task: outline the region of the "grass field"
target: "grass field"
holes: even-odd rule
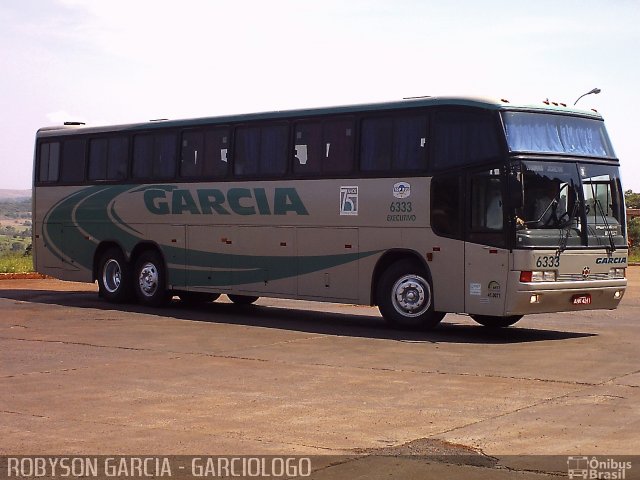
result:
[[[0,255],[0,273],[26,273],[33,272],[32,255],[26,256],[22,254],[15,254],[8,253]]]

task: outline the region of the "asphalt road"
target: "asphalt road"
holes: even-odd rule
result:
[[[513,327],[492,333],[462,315],[448,315],[440,327],[432,332],[399,332],[387,328],[375,308],[266,299],[251,307],[236,307],[222,297],[217,303],[188,308],[175,301],[168,309],[154,310],[133,305],[114,306],[99,300],[93,285],[47,280],[1,280],[0,290],[0,454],[94,454],[331,455],[315,473],[314,478],[349,478],[366,473],[367,478],[389,478],[402,472],[402,478],[422,478],[425,467],[453,475],[476,473],[478,478],[540,477],[559,468],[527,465],[527,458],[540,462],[540,457],[511,457],[515,455],[559,455],[597,455],[629,455],[640,454],[640,267],[628,268],[630,288],[617,311],[589,311],[526,317]],[[428,460],[417,462],[402,454],[470,454],[492,460],[482,465],[454,465]]]

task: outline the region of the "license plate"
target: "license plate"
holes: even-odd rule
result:
[[[574,295],[571,300],[572,304],[575,305],[590,305],[591,303],[591,295],[589,294],[582,294],[580,295]]]

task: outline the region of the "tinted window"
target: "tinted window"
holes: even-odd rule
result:
[[[469,199],[470,218],[469,241],[497,246],[504,246],[505,238],[503,233],[504,221],[502,178],[501,169],[495,168],[479,172],[470,177]]]
[[[88,177],[92,180],[123,180],[127,177],[128,140],[125,136],[107,139],[94,139],[90,141],[89,156],[89,168]]]
[[[234,166],[235,173],[242,176],[255,175],[283,175],[286,171],[286,158],[288,138],[288,128],[285,124],[265,127],[239,127],[236,132]]]
[[[91,180],[102,180],[106,179],[107,171],[107,163],[108,143],[107,139],[94,139],[90,141],[89,162],[88,178]]]
[[[322,122],[300,123],[296,125],[295,134],[295,151],[294,172],[301,174],[322,175],[342,174],[351,172],[353,168],[353,150],[354,134],[353,121],[349,119],[337,119]]]
[[[191,132],[184,132],[182,136],[180,171],[181,176],[188,177],[202,176],[202,167],[204,160],[204,136],[203,132],[197,131]]]
[[[64,140],[62,147],[62,165],[60,178],[62,182],[69,183],[81,182],[84,181],[85,175],[85,151],[86,141],[83,139]]]
[[[260,151],[260,127],[245,127],[237,129],[235,139],[235,146],[234,169],[235,174],[240,175],[257,175]]]
[[[393,119],[367,119],[362,122],[360,158],[360,166],[363,171],[387,171],[391,170],[391,161],[393,153]]]
[[[59,165],[60,143],[58,142],[42,143],[40,148],[38,180],[42,182],[54,182],[58,180],[59,170]]]
[[[226,177],[228,172],[229,129],[220,129],[208,130],[204,132],[205,148],[205,159],[202,172],[205,176],[220,177]]]
[[[322,146],[322,124],[319,122],[315,123],[304,123],[296,125],[295,134],[295,149],[294,172],[301,174],[320,174],[322,171],[323,151]]]
[[[164,134],[146,135],[139,135],[135,137],[134,142],[133,165],[133,176],[136,178],[159,178],[166,179],[171,178],[175,175],[177,143],[177,135],[173,133],[162,133]]]
[[[153,166],[153,148],[154,144],[152,135],[137,135],[134,140],[133,161],[133,178],[149,178],[152,176]]]
[[[391,118],[365,119],[362,124],[361,141],[361,170],[368,171],[388,172],[393,171],[416,171],[426,169],[426,152],[427,122],[426,117],[398,117]]]
[[[107,175],[107,179],[112,180],[123,180],[127,178],[129,150],[129,141],[127,137],[118,137],[109,139],[108,144]]]
[[[500,149],[494,116],[489,113],[481,112],[470,112],[466,111],[448,112],[443,111],[436,113],[434,121],[434,152],[433,165],[434,169],[443,169],[493,159],[500,155]]]
[[[352,120],[348,119],[346,120],[338,120],[325,123],[323,131],[324,141],[324,151],[323,172],[328,174],[335,173],[348,173],[353,170],[354,130]]]
[[[170,178],[175,177],[177,143],[177,134],[161,134],[155,136],[155,145],[153,163],[153,176],[159,178]]]
[[[444,236],[456,238],[461,238],[462,229],[461,224],[462,213],[460,200],[461,182],[460,178],[456,176],[448,177],[433,177],[431,184],[431,225],[435,233]]]

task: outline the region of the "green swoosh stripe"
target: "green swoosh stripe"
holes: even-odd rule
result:
[[[66,261],[73,259],[75,264],[92,271],[95,248],[103,241],[114,241],[130,252],[139,242],[146,240],[142,233],[125,223],[115,211],[113,201],[124,192],[138,192],[150,189],[161,189],[169,191],[177,187],[170,185],[157,185],[139,187],[119,186],[92,186],[70,195],[53,206],[46,215],[43,232],[53,254]],[[188,270],[189,285],[226,286],[263,282],[267,271],[270,281],[311,273],[349,263],[379,253],[380,250],[357,253],[313,256],[263,256],[216,253],[198,250],[187,250],[184,269],[173,266],[169,270],[170,279],[182,279]],[[184,249],[171,245],[160,245],[166,258],[185,258]]]

